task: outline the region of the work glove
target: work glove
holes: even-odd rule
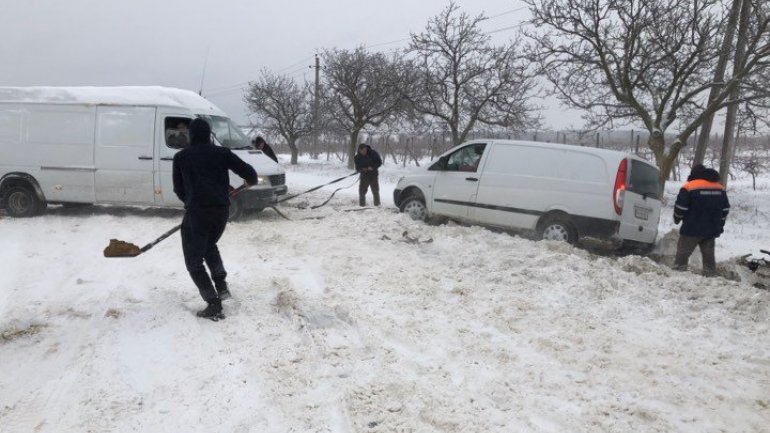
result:
[[[675,216],[674,219],[674,224],[677,225],[681,222],[681,218],[679,218]]]

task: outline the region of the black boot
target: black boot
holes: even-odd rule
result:
[[[223,301],[231,298],[231,294],[228,287],[227,283],[223,280],[219,280],[214,282],[218,295],[221,301]]]
[[[217,321],[225,318],[222,309],[221,300],[217,299],[207,304],[209,305],[206,308],[196,313],[197,317],[211,319],[209,320]]]

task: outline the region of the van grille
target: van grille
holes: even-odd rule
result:
[[[277,186],[284,185],[285,183],[285,174],[282,174],[278,175],[272,175],[268,176],[271,186]]]

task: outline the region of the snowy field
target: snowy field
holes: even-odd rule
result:
[[[268,210],[230,225],[220,245],[235,298],[224,303],[227,319],[216,323],[193,317],[203,305],[184,267],[178,234],[134,259],[104,259],[101,252],[112,237],[144,245],[181,220],[181,211],[119,208],[64,209],[53,206],[45,216],[15,220],[0,214],[0,432],[691,432],[770,432],[770,292],[738,282],[673,271],[644,257],[602,257],[562,244],[537,242],[480,228],[450,224],[435,226],[412,221],[392,208],[392,190],[399,176],[416,168],[395,167],[389,160],[381,173],[383,208],[355,212],[356,186],[338,193],[329,205],[316,210],[299,208],[322,203],[335,187],[326,188],[281,208],[291,222]],[[733,211],[717,251],[720,260],[770,247],[770,179],[761,179],[759,192],[751,191],[749,178],[731,183]],[[341,164],[304,159],[286,175],[294,193],[349,173]],[[671,207],[678,185],[670,184],[660,234],[671,230]]]

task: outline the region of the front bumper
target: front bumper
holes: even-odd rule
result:
[[[262,209],[274,205],[278,197],[278,196],[286,194],[288,190],[286,185],[273,187],[248,189],[238,194],[238,199],[243,207],[246,209]]]

